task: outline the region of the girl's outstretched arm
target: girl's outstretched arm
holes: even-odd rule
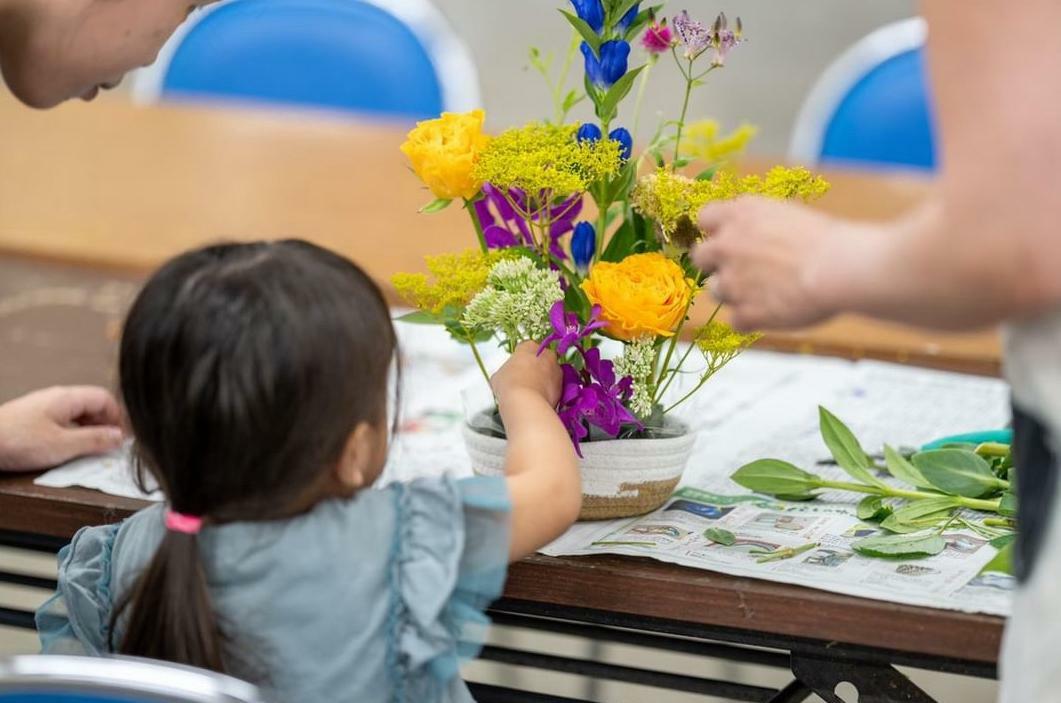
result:
[[[550,350],[538,355],[537,344],[529,342],[520,345],[491,381],[508,438],[506,472],[512,508],[510,552],[510,560],[515,561],[529,555],[559,536],[576,520],[581,508],[581,481],[573,445],[555,410],[561,388],[561,373],[555,356]]]

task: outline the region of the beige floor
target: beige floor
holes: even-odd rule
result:
[[[473,662],[466,667],[466,676],[473,680],[514,687],[524,687],[558,695],[585,697],[610,703],[640,703],[650,700],[655,703],[721,703],[721,699],[660,691],[643,687],[604,682],[596,684],[576,676],[496,665],[485,662]],[[602,648],[602,660],[625,665],[779,687],[788,682],[789,677],[782,671],[728,663],[709,662],[687,655],[653,652],[625,646],[607,645]],[[995,683],[943,675],[912,671],[907,673],[940,703],[993,703],[996,697]],[[491,640],[500,645],[575,657],[586,657],[593,644],[577,638],[496,628]],[[0,548],[0,569],[45,576],[55,576],[54,558]],[[0,656],[38,651],[36,634],[21,630],[0,627]],[[32,589],[0,586],[0,606],[34,609],[49,595]],[[840,688],[839,693],[847,703],[857,703],[857,697]]]

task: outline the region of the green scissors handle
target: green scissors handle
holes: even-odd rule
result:
[[[926,451],[939,448],[948,444],[978,444],[989,443],[1012,444],[1013,438],[1013,429],[997,429],[966,433],[941,438],[924,445],[921,449]]]

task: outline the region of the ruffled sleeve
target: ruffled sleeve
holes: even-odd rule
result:
[[[483,611],[501,595],[507,573],[510,503],[504,477],[480,477],[461,480],[448,478],[421,480],[397,487],[398,522],[393,573],[395,582],[396,673],[399,687],[408,684],[422,693],[427,678],[442,686],[458,675],[459,660],[478,655],[490,622]]]
[[[101,655],[109,651],[109,636],[112,601],[110,586],[112,553],[119,525],[84,528],[77,532],[71,543],[60,551],[58,557],[58,588],[56,593],[37,610],[36,623],[42,646],[42,652],[48,654],[78,654]]]

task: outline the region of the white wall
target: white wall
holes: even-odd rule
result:
[[[743,18],[747,41],[731,55],[728,67],[711,75],[710,82],[695,95],[690,113],[695,117],[716,117],[727,127],[746,120],[761,128],[752,152],[774,155],[785,154],[792,125],[801,101],[825,66],[848,45],[884,23],[911,16],[916,10],[912,0],[687,0],[670,2],[664,13],[688,9],[693,16],[710,20],[720,11]],[[556,10],[563,0],[435,0],[471,48],[479,67],[485,104],[492,129],[496,129],[546,116],[551,105],[545,86],[535,72],[528,70],[527,52],[530,45],[559,52],[565,49],[569,36],[566,23]],[[671,60],[662,62],[651,79],[641,133],[654,129],[653,113],[663,111],[669,119],[676,118],[681,105],[681,81]]]

